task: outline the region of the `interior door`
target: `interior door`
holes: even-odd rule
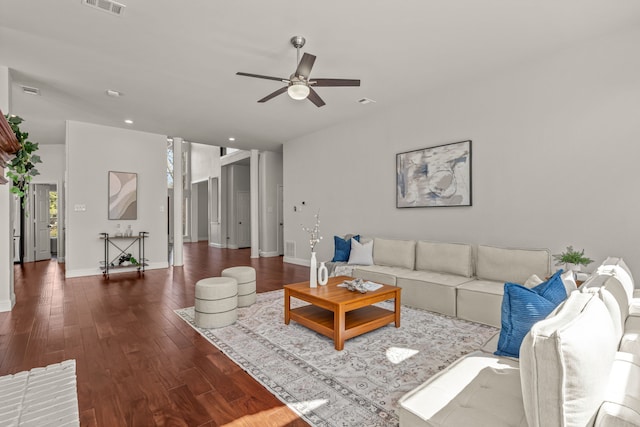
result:
[[[35,252],[35,261],[43,260],[51,258],[49,220],[49,185],[42,184],[40,185],[35,185],[34,204]]]
[[[251,247],[250,220],[250,192],[246,191],[238,191],[236,194],[236,218],[237,222],[236,226],[237,234],[237,244],[238,248]]]

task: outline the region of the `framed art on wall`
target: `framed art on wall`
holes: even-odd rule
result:
[[[469,140],[396,154],[396,208],[419,207],[437,207],[472,206],[471,175],[471,140]]]
[[[137,219],[137,173],[134,173],[109,171],[108,182],[108,220],[133,220]]]

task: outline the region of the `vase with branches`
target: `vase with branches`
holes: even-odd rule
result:
[[[309,234],[309,240],[311,252],[310,269],[310,287],[314,288],[317,287],[317,261],[315,249],[316,245],[322,240],[322,236],[320,236],[319,224],[320,224],[319,216],[319,212],[314,215],[316,221],[314,227],[306,227],[304,226],[301,228]]]

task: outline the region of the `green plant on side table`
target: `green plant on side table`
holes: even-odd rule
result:
[[[39,175],[38,171],[35,167],[35,163],[41,163],[40,157],[35,153],[38,149],[38,143],[34,143],[28,140],[28,133],[20,131],[20,124],[24,121],[20,116],[6,115],[5,116],[21,147],[7,166],[7,177],[12,180],[13,185],[10,190],[14,194],[21,198],[23,207],[25,207],[30,183],[33,177]]]
[[[580,251],[576,250],[571,246],[568,246],[565,251],[559,254],[552,255],[555,261],[556,261],[556,265],[560,265],[565,264],[567,270],[571,270],[575,272],[580,270],[580,266],[586,266],[594,261],[584,255],[584,249]]]

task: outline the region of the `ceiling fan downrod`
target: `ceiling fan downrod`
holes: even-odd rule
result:
[[[294,36],[290,39],[290,43],[297,49],[297,59],[296,65],[297,67],[300,62],[300,48],[301,48],[305,45],[306,41],[305,37],[299,36]]]

